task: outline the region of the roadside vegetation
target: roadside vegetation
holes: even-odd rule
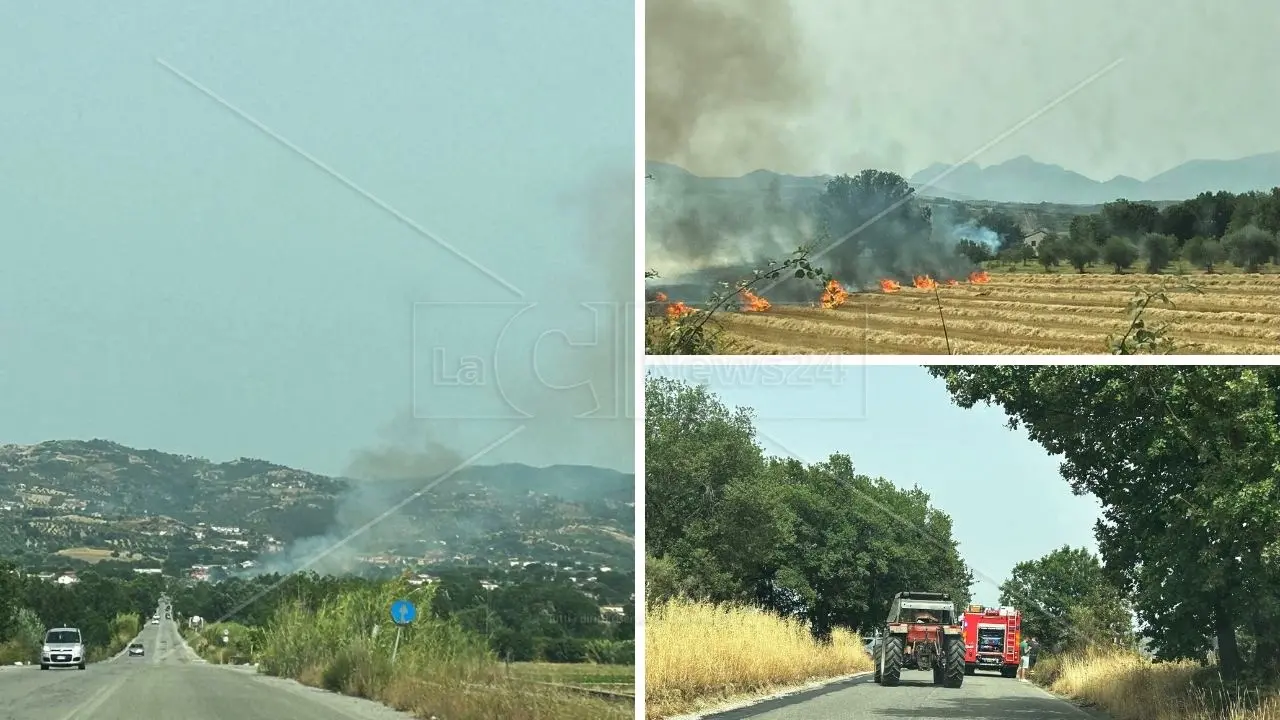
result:
[[[869,662],[856,631],[884,620],[893,594],[904,588],[940,588],[967,604],[972,577],[951,539],[951,519],[917,489],[902,491],[886,480],[855,473],[850,457],[838,454],[812,465],[767,455],[759,445],[749,411],[729,408],[705,388],[653,375],[646,380],[646,628],[646,706],[651,717],[714,705],[730,698],[757,696],[788,686],[869,669]],[[938,542],[920,542],[921,529]]]
[[[488,628],[478,628],[468,605],[447,606],[443,594],[455,601],[466,599],[457,586],[410,585],[406,578],[388,581],[294,574],[267,595],[253,599],[281,580],[274,576],[190,586],[174,594],[174,606],[185,615],[199,615],[207,621],[203,629],[187,631],[189,646],[211,663],[257,664],[259,672],[297,680],[307,685],[374,700],[425,717],[494,720],[627,718],[633,715],[634,667],[590,662],[588,657],[633,662],[634,646],[617,639],[618,623],[602,622],[596,604],[575,591],[575,595],[590,604],[574,622],[568,605],[560,609],[540,603],[534,588],[527,587],[517,617],[503,614],[516,608],[514,596],[509,607],[500,598],[483,607]],[[398,647],[388,608],[397,599],[410,598],[418,608],[418,618],[403,630]],[[503,662],[504,643],[528,645],[531,663]],[[563,667],[552,680],[544,669],[551,664]],[[566,660],[560,663],[545,662],[547,658]],[[530,623],[512,631],[517,622]]]
[[[1029,677],[1052,691],[1096,707],[1117,720],[1275,720],[1280,718],[1280,476],[1280,370],[1270,367],[1191,366],[950,367],[933,368],[960,407],[994,402],[1037,441],[1063,457],[1062,475],[1075,491],[1099,498],[1106,521],[1095,531],[1101,556],[1067,547],[1017,565],[1001,589],[1001,602],[1023,609],[1025,634],[1039,638],[1045,651]]]
[[[646,615],[646,718],[660,718],[705,709],[731,701],[736,697],[753,697],[813,680],[836,677],[871,670],[871,661],[858,637],[844,628],[834,628],[829,642],[818,642],[804,622],[745,605],[717,605],[676,598],[653,604]]]

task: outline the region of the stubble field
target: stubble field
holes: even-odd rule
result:
[[[851,293],[835,308],[771,304],[718,315],[722,354],[946,354],[963,354],[1106,354],[1109,337],[1122,335],[1131,327],[1126,308],[1137,288],[1158,289],[1164,284],[1174,308],[1155,303],[1142,315],[1149,326],[1167,324],[1177,354],[1273,354],[1280,348],[1280,274],[1200,274],[1181,276],[1129,274],[992,273],[982,281],[922,288],[904,286],[887,292]],[[1193,284],[1200,292],[1178,290],[1177,284]]]

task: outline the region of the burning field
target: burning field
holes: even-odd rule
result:
[[[1123,335],[1130,327],[1126,309],[1138,287],[1158,287],[1169,276],[1096,274],[991,274],[979,270],[960,280],[917,276],[911,285],[882,279],[879,290],[851,292],[833,280],[808,303],[779,303],[746,292],[738,298],[739,307],[717,313],[712,322],[722,330],[717,348],[722,354],[943,354],[949,351],[958,354],[1106,354],[1108,337]],[[1238,274],[1196,275],[1185,278],[1202,292],[1171,292],[1174,308],[1155,303],[1142,315],[1148,325],[1169,325],[1168,334],[1180,354],[1273,354],[1280,346],[1280,275]],[[651,315],[677,318],[698,312],[686,302],[658,293],[651,298]]]

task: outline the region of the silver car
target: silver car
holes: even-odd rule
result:
[[[78,628],[54,628],[47,631],[41,650],[41,657],[40,664],[41,670],[46,670],[52,667],[77,667],[81,670],[85,670],[86,662],[85,649],[81,633]]]

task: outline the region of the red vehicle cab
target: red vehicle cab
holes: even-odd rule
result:
[[[1020,663],[1021,617],[1019,610],[1009,607],[987,608],[980,605],[971,605],[961,618],[965,645],[965,673],[972,676],[976,670],[998,670],[1005,678],[1016,678]]]

